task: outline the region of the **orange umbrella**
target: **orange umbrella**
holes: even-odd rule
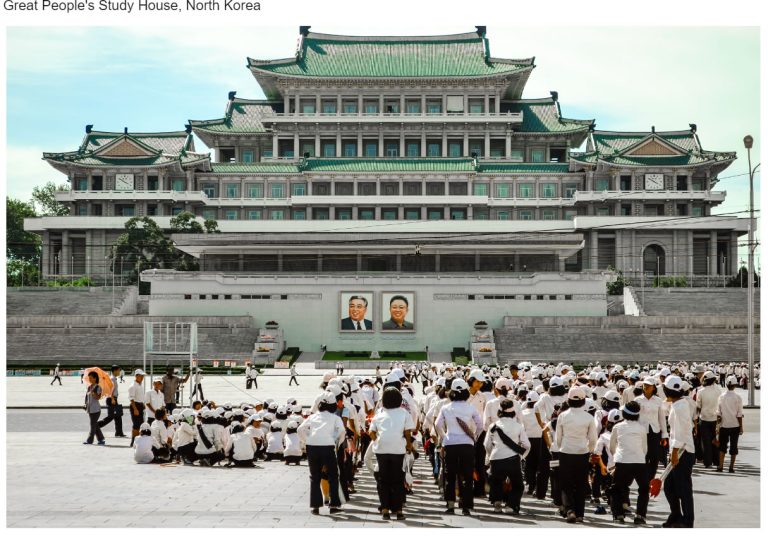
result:
[[[85,369],[84,374],[84,382],[90,384],[89,373],[93,371],[97,373],[99,377],[99,384],[102,390],[102,394],[105,396],[109,396],[114,388],[113,383],[108,373],[100,368],[96,367],[93,367]]]

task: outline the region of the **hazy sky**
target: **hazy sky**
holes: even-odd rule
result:
[[[120,131],[127,126],[131,131],[182,130],[188,119],[208,119],[222,117],[228,91],[236,90],[241,98],[259,98],[264,96],[246,66],[246,56],[265,59],[290,57],[295,51],[299,27],[239,28],[216,26],[210,29],[147,27],[91,27],[7,28],[7,195],[27,199],[34,185],[51,180],[64,183],[65,177],[40,160],[42,151],[74,151],[82,139],[86,123],[99,130]],[[627,27],[522,27],[488,26],[491,54],[499,58],[537,57],[523,97],[548,97],[550,89],[558,91],[564,116],[596,119],[598,129],[634,130],[681,130],[696,122],[704,149],[738,152],[738,160],[724,172],[718,189],[728,190],[728,198],[716,213],[746,210],[748,201],[747,161],[742,139],[749,132],[757,139],[752,157],[759,159],[759,32],[757,28],[681,27],[653,28]],[[365,26],[358,23],[353,26],[315,25],[312,31],[364,35],[421,35],[474,31],[473,25]],[[207,150],[198,140],[197,150]]]

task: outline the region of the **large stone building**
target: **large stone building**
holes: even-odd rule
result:
[[[594,120],[563,118],[557,92],[542,98],[522,98],[524,87],[535,65],[533,59],[502,59],[491,56],[484,26],[471,33],[423,37],[359,37],[318,34],[302,26],[296,55],[280,60],[248,60],[248,65],[266,99],[243,99],[230,92],[223,118],[189,121],[186,131],[162,133],[98,132],[88,126],[81,147],[70,153],[45,153],[43,158],[68,177],[72,189],[57,193],[57,199],[70,207],[70,216],[26,220],[25,227],[44,236],[43,276],[74,274],[110,278],[109,247],[131,216],[151,216],[168,229],[170,217],[184,210],[219,222],[220,235],[174,235],[176,247],[201,259],[201,274],[145,274],[143,278],[154,283],[150,313],[173,313],[175,307],[211,312],[212,298],[237,297],[223,309],[252,313],[261,321],[280,311],[252,298],[322,294],[326,309],[343,289],[370,289],[375,293],[406,288],[431,306],[418,314],[443,319],[436,297],[505,296],[511,301],[556,300],[547,310],[577,315],[605,315],[604,270],[611,266],[628,274],[646,272],[712,278],[736,273],[738,237],[747,231],[747,219],[712,215],[713,208],[724,200],[726,192],[714,190],[718,175],[736,158],[734,153],[703,150],[694,124],[677,132],[613,132],[596,130]],[[466,323],[483,317],[480,299],[467,308]],[[195,151],[192,133],[213,150],[213,156]],[[518,309],[509,305],[490,315],[492,324]],[[465,334],[444,337],[446,344],[467,340]],[[330,335],[313,335],[306,341],[326,343]],[[431,332],[412,344],[422,344],[436,335]],[[308,275],[329,279],[312,283]],[[299,281],[308,288],[294,294]]]

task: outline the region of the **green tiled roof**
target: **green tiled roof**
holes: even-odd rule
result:
[[[295,174],[300,172],[299,167],[295,164],[275,162],[277,163],[266,162],[268,163],[211,163],[212,173],[253,173],[276,174]]]
[[[570,152],[569,159],[584,163],[595,164],[598,158],[598,152],[591,152],[587,153],[583,152]]]
[[[282,75],[314,77],[361,77],[365,78],[402,77],[472,77],[511,73],[532,67],[533,59],[509,60],[490,58],[487,39],[475,33],[460,34],[447,36],[415,37],[356,37],[309,33],[302,40],[301,49],[295,58],[283,60],[264,61],[249,59],[249,66],[253,69]]]
[[[82,166],[90,167],[111,166],[140,166],[163,165],[174,162],[179,160],[179,157],[160,155],[143,158],[138,158],[100,157],[91,153],[81,154],[76,152],[74,153],[62,153],[58,154],[48,153],[44,153],[44,159],[62,162],[70,162]]]
[[[501,163],[481,163],[478,168],[479,173],[530,173],[534,174],[549,173],[567,173],[569,170],[569,163]]]
[[[387,159],[355,158],[349,159],[338,158],[334,159],[307,159],[302,166],[302,171],[323,172],[348,172],[352,173],[369,172],[474,172],[475,168],[472,159],[458,158],[454,159],[446,158],[409,158]]]
[[[721,153],[717,154],[689,154],[677,156],[641,157],[622,156],[608,157],[601,159],[617,165],[652,167],[665,166],[682,166],[695,165],[707,162],[715,162],[729,160],[734,157],[729,157],[727,153]]]
[[[592,135],[590,145],[593,145],[592,149],[597,151],[601,154],[614,154],[617,152],[621,152],[637,144],[652,134],[651,132],[623,133],[617,132],[595,131]],[[683,151],[699,151],[698,141],[695,133],[688,131],[673,131],[671,132],[655,132],[656,136],[661,139],[678,147]]]
[[[185,131],[166,132],[158,133],[140,133],[110,132],[93,131],[87,132],[80,148],[81,151],[97,151],[117,139],[125,136],[129,139],[154,150],[168,154],[179,154],[183,151],[188,150],[194,151],[194,144],[192,136]]]
[[[525,132],[543,132],[566,133],[580,131],[587,131],[593,120],[576,120],[561,117],[559,106],[557,102],[550,98],[532,100],[520,100],[509,103],[511,112],[523,112],[523,122],[521,130]]]
[[[235,98],[228,101],[225,117],[212,120],[190,120],[190,124],[194,130],[216,133],[248,134],[265,132],[261,119],[266,115],[270,115],[274,113],[273,107],[268,101],[250,100]]]

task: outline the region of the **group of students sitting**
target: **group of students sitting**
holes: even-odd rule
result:
[[[212,466],[221,464],[252,468],[255,460],[281,460],[288,464],[299,464],[304,455],[304,447],[298,435],[299,426],[308,415],[308,411],[302,409],[295,399],[291,399],[283,406],[273,401],[245,403],[235,407],[228,403],[218,407],[213,401],[195,402],[191,409],[176,409],[169,415],[165,408],[158,409],[154,416],[140,426],[140,435],[134,443],[134,458],[137,463],[179,463]]]

